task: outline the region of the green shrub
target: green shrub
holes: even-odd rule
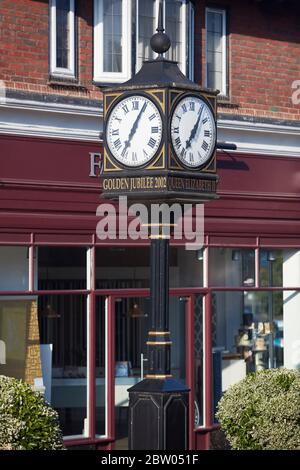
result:
[[[233,449],[244,450],[250,449],[265,450],[291,450],[300,449],[300,372],[296,370],[280,369],[270,369],[251,374],[238,383],[230,387],[219,402],[217,416],[224,432]]]
[[[23,381],[8,377],[0,376],[0,448],[4,449],[35,450],[60,450],[64,449],[58,418],[57,412],[50,407],[44,400],[41,394],[33,391],[31,387]]]

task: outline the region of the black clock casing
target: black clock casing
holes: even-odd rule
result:
[[[216,171],[216,98],[218,91],[203,88],[186,78],[179,69],[176,63],[163,59],[145,62],[141,70],[131,80],[120,86],[103,90],[104,112],[104,161],[102,178],[103,196],[109,198],[116,198],[121,195],[141,200],[158,202],[169,200],[181,202],[187,201],[192,202],[217,198],[216,192],[218,179]],[[107,128],[110,117],[120,102],[128,97],[139,96],[144,97],[152,102],[158,110],[162,121],[161,141],[155,153],[151,159],[139,165],[130,167],[116,158],[106,138]],[[190,97],[201,100],[207,104],[213,116],[215,133],[209,158],[203,163],[194,167],[186,165],[178,156],[172,142],[171,129],[171,121],[173,113],[178,103],[186,97]],[[121,152],[126,146],[126,138],[122,145]],[[141,146],[146,146],[147,142],[141,142]]]

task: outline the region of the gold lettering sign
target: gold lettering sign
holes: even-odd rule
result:
[[[103,178],[103,191],[124,191],[129,192],[147,191],[151,190],[155,191],[164,190],[191,192],[199,192],[212,193],[216,191],[216,181],[202,178],[195,178],[168,176],[143,176],[139,177],[127,177]]]

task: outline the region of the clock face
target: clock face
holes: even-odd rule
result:
[[[173,112],[171,120],[171,139],[174,151],[184,166],[191,168],[197,168],[205,164],[210,158],[214,152],[216,140],[216,130],[215,119],[209,105],[202,99],[196,96],[186,96],[179,101]]]
[[[107,121],[106,130],[106,141],[110,151],[116,160],[128,167],[138,167],[146,164],[153,158],[159,148],[162,138],[162,119],[159,111],[157,107],[151,100],[144,96],[140,95],[131,95],[123,99],[116,104],[110,113]]]

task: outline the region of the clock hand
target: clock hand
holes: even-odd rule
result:
[[[144,103],[144,104],[132,127],[128,137],[127,141],[125,141],[125,146],[123,150],[123,152],[126,151],[129,146],[130,146],[132,137],[133,137],[137,129],[141,116],[145,110],[147,106],[147,103]]]
[[[201,112],[199,112],[198,118],[192,130],[189,138],[186,142],[186,149],[187,149],[191,146],[191,142],[194,138],[197,132],[200,120],[203,112],[204,106],[202,106]]]

